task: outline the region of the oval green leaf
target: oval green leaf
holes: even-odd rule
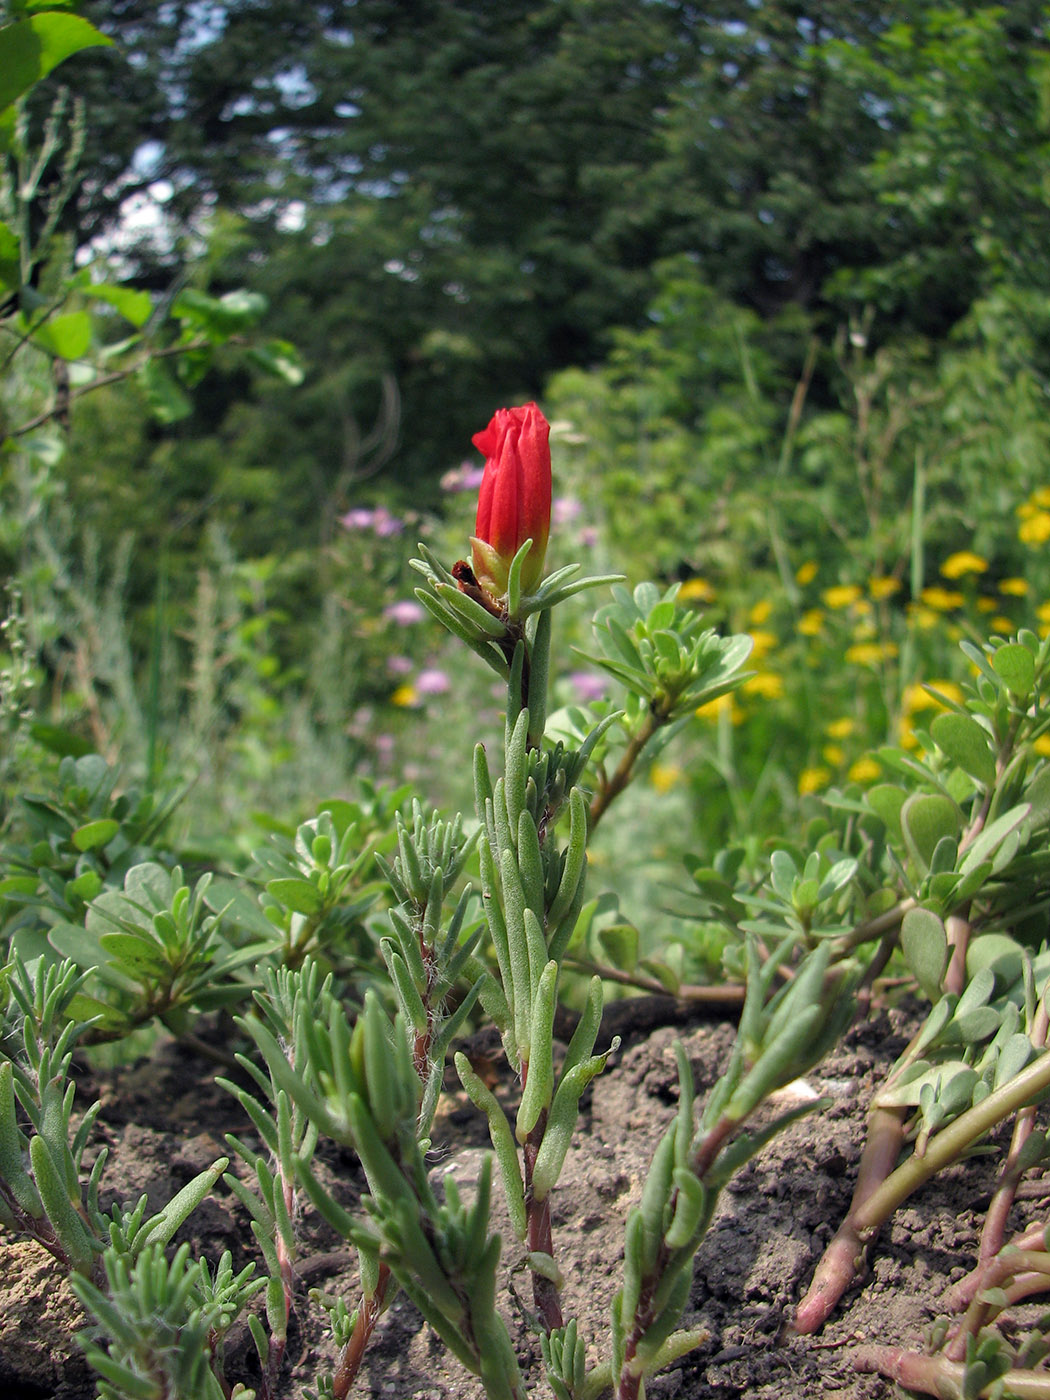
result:
[[[917,908],[908,911],[903,918],[901,928],[901,948],[907,963],[925,995],[932,1001],[937,1001],[943,992],[942,982],[948,961],[948,949],[946,932],[942,921],[930,910]]]
[[[996,775],[995,759],[990,746],[990,735],[972,716],[950,712],[938,715],[930,724],[930,732],[939,749],[962,770],[986,787],[994,783]]]
[[[73,845],[81,852],[97,849],[104,846],[116,835],[120,828],[119,822],[110,818],[97,820],[84,824],[73,832],[71,838]]]
[[[1035,661],[1031,652],[1024,646],[1019,643],[1007,643],[997,649],[990,658],[991,665],[996,674],[1015,698],[1025,700],[1032,692],[1035,681]]]

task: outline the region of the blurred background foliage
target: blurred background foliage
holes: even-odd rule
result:
[[[56,408],[60,354],[7,352],[0,396],[0,564],[8,589],[2,688],[4,821],[18,828],[17,796],[67,754],[98,752],[145,792],[180,791],[172,847],[201,866],[246,861],[263,825],[292,831],[326,799],[358,794],[360,782],[413,783],[438,805],[469,806],[468,744],[434,745],[442,726],[497,737],[499,705],[483,667],[467,673],[412,599],[407,557],[419,537],[450,562],[465,553],[473,517],[470,437],[497,406],[536,397],[554,423],[555,517],[550,560],[672,583],[715,624],[755,636],[754,675],[740,695],[711,706],[653,764],[626,811],[597,838],[593,858],[626,897],[656,870],[674,910],[682,854],[701,859],[734,840],[754,851],[833,783],[876,781],[878,745],[901,742],[960,677],[959,639],[1050,626],[1048,419],[1050,360],[1050,5],[828,0],[823,3],[537,0],[355,0],[86,0],[75,9],[115,41],[63,64],[26,99],[27,144],[41,147],[60,97],[81,155],[49,228],[59,164],[44,172],[28,215],[48,246],[30,281],[37,291],[104,273],[199,331],[223,296],[247,297],[271,348],[261,355],[225,335],[223,352],[162,379],[126,377],[28,432],[24,422]],[[565,646],[554,699],[563,705],[617,701]],[[591,650],[584,605],[567,607],[569,641]],[[303,372],[273,377],[274,346],[294,346]],[[98,342],[118,346],[121,326],[95,309]],[[635,832],[645,827],[653,853],[639,870]],[[46,8],[11,0],[0,19]]]

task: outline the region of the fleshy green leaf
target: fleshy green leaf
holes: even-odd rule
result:
[[[988,787],[995,781],[996,771],[995,761],[990,745],[990,735],[975,719],[968,715],[956,713],[943,713],[934,718],[930,726],[930,732],[936,744],[948,758],[969,775]]]
[[[908,965],[926,996],[932,1001],[936,1001],[942,993],[942,981],[948,961],[947,937],[943,923],[932,911],[920,907],[908,911],[904,916],[901,927],[901,948]]]

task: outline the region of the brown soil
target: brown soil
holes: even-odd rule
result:
[[[714,1224],[698,1255],[691,1304],[683,1323],[708,1329],[705,1344],[649,1386],[649,1396],[698,1400],[791,1400],[812,1395],[834,1400],[871,1400],[894,1393],[888,1382],[854,1372],[850,1348],[869,1340],[915,1347],[940,1306],[943,1293],[975,1262],[981,1203],[986,1203],[992,1168],[980,1157],[942,1176],[904,1208],[878,1241],[872,1269],[817,1339],[792,1337],[784,1327],[824,1246],[847,1207],[870,1093],[906,1040],[906,1017],[886,1011],[856,1031],[796,1092],[830,1096],[832,1106],[793,1125],[740,1173],[723,1196]],[[672,1042],[682,1037],[702,1096],[717,1076],[733,1039],[731,1025],[694,1025],[624,1036],[624,1046],[584,1102],[578,1140],[567,1160],[555,1201],[555,1245],[566,1281],[565,1316],[576,1315],[596,1359],[607,1347],[609,1302],[619,1280],[624,1215],[639,1196],[652,1151],[674,1110],[677,1093]],[[249,1134],[239,1104],[214,1084],[211,1065],[170,1043],[137,1067],[85,1076],[80,1105],[102,1098],[101,1140],[111,1149],[104,1181],[110,1199],[134,1200],[145,1190],[157,1207],[223,1152],[223,1133]],[[86,1400],[95,1390],[71,1331],[83,1322],[59,1269],[36,1245],[4,1240],[0,1255],[0,1393],[8,1400]],[[400,1297],[379,1325],[355,1394],[429,1400],[484,1400],[483,1388],[450,1359],[408,1302]],[[354,1297],[353,1257],[308,1207],[300,1218],[300,1293],[290,1341],[284,1396],[298,1400],[333,1359],[324,1312],[306,1293],[313,1287]],[[469,1193],[487,1143],[485,1127],[463,1094],[451,1086],[434,1134],[436,1174],[450,1170]],[[241,1207],[225,1192],[202,1206],[185,1228],[196,1249],[213,1259],[230,1247],[237,1265],[256,1257]],[[350,1156],[331,1150],[323,1155],[323,1177],[350,1203],[363,1185]],[[242,1325],[227,1342],[228,1377],[252,1384],[255,1355]],[[537,1395],[543,1395],[537,1348],[516,1306],[507,1315]],[[505,1246],[503,1265],[509,1286],[526,1295],[516,1241]],[[496,1190],[496,1221],[506,1242],[510,1236]]]

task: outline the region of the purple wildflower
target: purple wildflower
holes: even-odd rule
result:
[[[423,620],[425,616],[425,610],[420,603],[412,599],[397,600],[383,609],[383,616],[399,626],[407,626]]]

